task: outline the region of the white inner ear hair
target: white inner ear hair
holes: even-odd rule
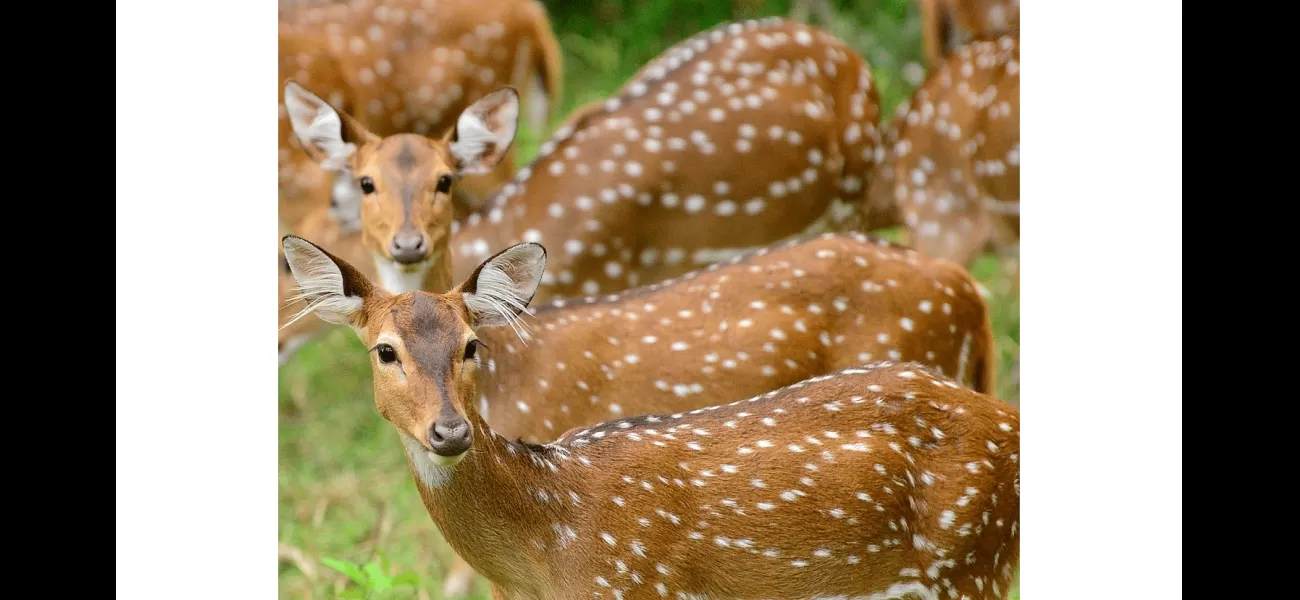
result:
[[[295,133],[303,144],[316,146],[326,157],[319,163],[325,170],[336,171],[346,169],[350,158],[356,150],[355,144],[344,142],[341,137],[341,119],[331,106],[316,98],[311,102],[305,102],[294,94],[286,94],[285,103]]]
[[[479,174],[486,171],[487,167],[482,164],[490,141],[493,143],[493,151],[500,152],[512,139],[518,115],[518,103],[508,98],[498,102],[493,106],[472,106],[459,117],[457,123],[457,142],[451,144],[451,152],[460,164],[461,170],[468,174]],[[490,118],[501,124],[498,131],[494,131],[486,121]]]
[[[476,280],[476,293],[465,293],[465,302],[484,326],[510,325],[521,341],[526,344],[529,337],[528,325],[518,317],[524,311],[538,280],[531,265],[527,264],[530,257],[527,252],[517,252],[500,256],[482,268]],[[517,273],[513,278],[509,273]],[[513,256],[518,254],[526,256]]]
[[[327,256],[313,248],[306,248],[300,243],[290,243],[285,248],[286,258],[294,277],[298,284],[299,293],[288,299],[286,305],[305,300],[308,304],[280,328],[287,327],[313,311],[324,321],[344,325],[349,324],[350,316],[362,307],[363,301],[360,297],[344,295],[342,274],[337,265]]]
[[[451,151],[463,170],[469,173],[476,171],[479,163],[485,153],[488,143],[495,140],[495,136],[483,119],[467,110],[458,120],[458,140],[450,146]]]

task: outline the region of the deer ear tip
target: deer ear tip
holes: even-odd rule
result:
[[[318,248],[316,245],[306,239],[292,234],[289,234],[282,237],[281,246],[286,252],[292,250],[307,248]]]
[[[548,256],[547,250],[542,244],[534,242],[527,242],[521,245],[521,249],[528,250],[532,260],[540,262],[544,264],[547,260]]]

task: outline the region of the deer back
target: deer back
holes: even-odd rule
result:
[[[859,227],[863,192],[879,143],[879,104],[869,65],[847,45],[820,29],[780,19],[728,23],[685,40],[644,66],[622,89],[602,103],[585,105],[541,147],[537,159],[520,171],[483,210],[453,224],[454,273],[461,278],[493,251],[521,241],[535,241],[552,248],[538,299],[609,293],[659,281],[797,234]]]
[[[918,361],[985,393],[992,393],[995,352],[987,307],[970,275],[961,266],[858,234],[827,234],[784,242],[675,279],[610,296],[560,300],[534,310],[525,345],[510,328],[486,329],[480,334],[490,348],[481,376],[479,408],[496,430],[532,441],[545,441],[570,428],[604,419],[666,411],[683,411],[754,395],[831,371],[879,360]]]

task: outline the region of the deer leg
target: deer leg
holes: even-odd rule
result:
[[[476,574],[470,566],[457,555],[452,566],[444,581],[442,595],[447,598],[459,598],[467,596],[473,583]],[[495,588],[493,592],[495,598],[497,594]]]
[[[532,131],[534,136],[538,139],[546,139],[548,119],[551,109],[550,100],[544,91],[544,87],[539,77],[534,76],[528,87],[528,100],[526,105],[527,125]]]
[[[289,338],[279,345],[279,364],[283,365],[287,363],[297,351],[311,339],[312,334],[301,334]]]
[[[939,13],[940,9],[937,5],[937,0],[920,0],[920,7],[922,26],[922,39],[923,51],[928,69],[934,70],[941,61],[943,53],[942,48],[945,42]]]
[[[1020,261],[1019,242],[1002,247],[999,252],[999,257],[1003,267],[1004,272],[1011,279],[1012,293],[1019,296],[1020,270]]]

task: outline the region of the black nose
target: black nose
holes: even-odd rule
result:
[[[472,437],[470,427],[464,419],[458,419],[453,422],[435,422],[429,433],[429,442],[434,452],[440,456],[449,457],[458,456],[469,449]]]
[[[428,245],[423,235],[417,234],[398,234],[393,238],[390,251],[394,260],[402,264],[410,264],[417,263],[427,258],[428,254]]]

